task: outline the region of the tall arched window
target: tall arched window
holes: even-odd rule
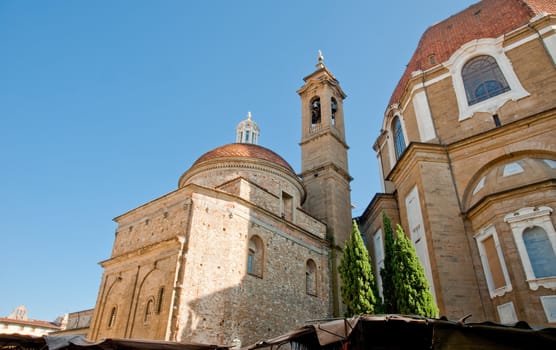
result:
[[[526,207],[510,212],[505,216],[504,221],[509,223],[525,273],[525,279],[531,290],[537,290],[540,286],[551,289],[556,288],[556,231],[553,223],[551,219],[552,208],[545,206],[536,206],[534,207]]]
[[[527,252],[535,277],[538,278],[552,277],[556,276],[556,255],[545,230],[537,226],[525,229],[523,233],[523,239]]]
[[[311,101],[311,125],[314,126],[321,123],[321,105],[320,98],[317,97]]]
[[[149,298],[146,304],[144,316],[144,324],[148,324],[150,316],[151,316],[153,310],[154,298],[150,297],[152,298]]]
[[[306,293],[310,295],[316,295],[316,279],[317,281],[316,274],[316,266],[315,262],[311,259],[309,259],[306,264]]]
[[[394,145],[396,153],[396,158],[399,159],[405,150],[406,146],[405,140],[401,123],[400,119],[397,115],[393,122],[393,128],[392,126],[394,141]]]
[[[472,59],[463,66],[462,73],[462,78],[466,93],[468,104],[472,105],[511,90],[504,76],[495,59],[491,56],[483,55]]]
[[[262,277],[263,265],[263,244],[261,239],[257,235],[250,238],[248,246],[247,265],[247,273],[254,276],[258,277]]]
[[[336,121],[335,119],[338,108],[338,105],[336,100],[333,96],[331,99],[331,124],[334,125],[335,125]]]
[[[112,328],[115,324],[117,311],[117,309],[115,306],[111,309],[110,316],[108,322],[108,328]]]

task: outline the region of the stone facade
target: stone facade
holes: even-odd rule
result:
[[[375,144],[383,176],[385,194],[375,197],[359,220],[366,235],[372,238],[381,227],[380,214],[385,209],[395,223],[399,221],[416,246],[429,277],[441,315],[454,320],[471,313],[474,321],[488,320],[507,323],[523,320],[536,325],[554,325],[556,308],[556,269],[539,278],[531,265],[555,263],[556,238],[554,231],[556,144],[556,48],[556,6],[538,1],[484,0],[428,29],[395,91],[385,114],[382,131]],[[475,80],[490,74],[484,84],[491,84],[492,92],[478,102],[467,102],[482,89],[470,90],[472,82],[467,74],[470,63],[494,61],[498,70],[476,72]],[[546,250],[536,250],[540,257],[531,256],[536,245],[525,238],[528,229],[534,229]],[[496,91],[493,87],[498,78],[505,90]],[[370,251],[374,251],[373,240],[368,238]],[[528,225],[518,226],[522,216]]]

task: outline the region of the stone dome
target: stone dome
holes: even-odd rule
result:
[[[264,189],[268,192],[278,196],[282,190],[287,192],[302,200],[305,196],[305,190],[294,170],[282,157],[269,149],[255,144],[239,143],[234,143],[218,147],[200,156],[186,172],[179,179],[178,188],[183,187],[191,183],[211,188],[221,188],[231,181],[242,178]]]
[[[192,168],[204,162],[215,159],[226,158],[252,158],[271,162],[286,169],[293,174],[295,173],[292,167],[280,156],[271,150],[261,146],[253,144],[241,143],[234,143],[218,147],[204,154],[195,161]]]

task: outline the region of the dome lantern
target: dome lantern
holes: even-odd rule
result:
[[[236,129],[236,142],[241,143],[258,144],[258,142],[260,131],[258,126],[255,122],[251,120],[251,112],[248,112],[247,119],[239,123]]]

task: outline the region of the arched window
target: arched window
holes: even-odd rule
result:
[[[335,117],[338,109],[338,105],[336,99],[332,97],[331,100],[331,124],[334,125],[335,125]]]
[[[462,78],[466,93],[468,104],[472,105],[511,90],[506,80],[495,59],[490,56],[485,55],[479,56],[471,60],[464,65],[462,71]]]
[[[149,298],[146,304],[144,316],[144,324],[148,324],[150,316],[151,315],[153,310],[154,298],[150,297],[152,298]]]
[[[316,97],[318,98],[313,99],[311,103],[311,125],[313,126],[317,124],[320,124],[321,120],[321,107],[320,98]]]
[[[115,324],[117,311],[117,308],[114,306],[111,310],[108,324],[108,328],[112,328]]]
[[[552,277],[556,276],[556,255],[545,230],[537,226],[525,229],[523,233],[523,239],[526,249],[535,277],[538,278]]]
[[[400,119],[397,115],[394,120],[392,125],[394,126],[392,128],[393,132],[394,144],[396,155],[396,159],[399,159],[405,150],[406,146],[405,140]]]
[[[254,276],[258,277],[262,277],[263,265],[263,244],[261,239],[257,235],[250,238],[248,246],[247,265],[247,273]]]
[[[306,264],[306,293],[310,295],[316,295],[317,288],[316,287],[316,266],[315,262],[311,259],[309,259]]]

